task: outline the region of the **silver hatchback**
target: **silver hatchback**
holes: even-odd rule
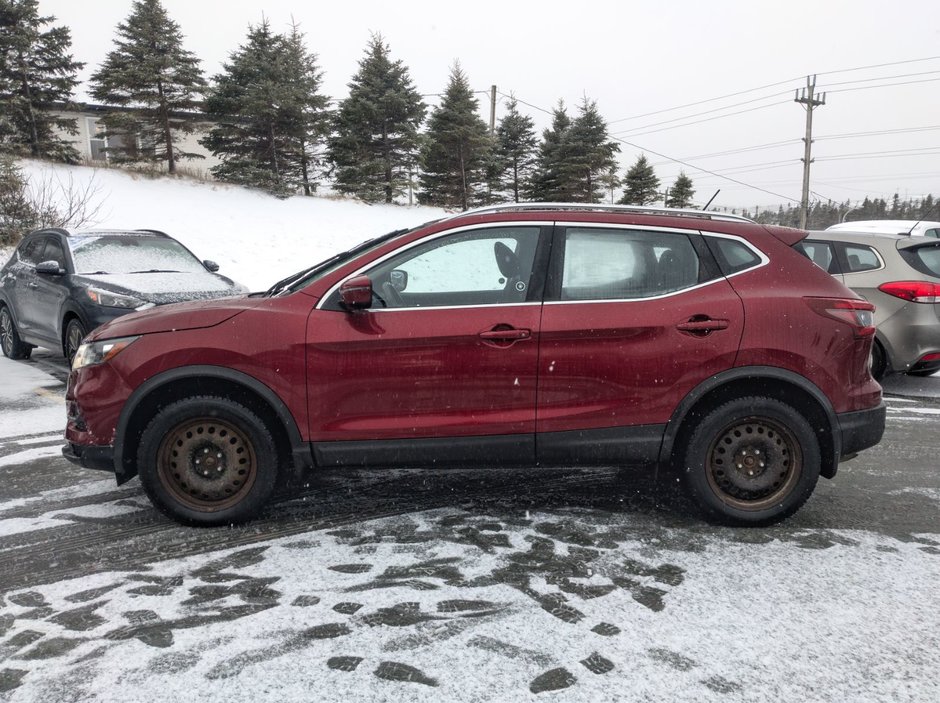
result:
[[[872,352],[872,375],[877,379],[894,372],[925,376],[940,370],[940,239],[881,233],[836,231],[832,229],[813,233],[794,247],[875,306],[875,321],[877,330]]]

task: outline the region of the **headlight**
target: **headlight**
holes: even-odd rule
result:
[[[134,336],[82,344],[77,351],[72,362],[72,370],[76,370],[82,367],[99,364],[109,361],[140,337]]]
[[[96,304],[108,307],[115,307],[129,309],[136,309],[144,305],[145,301],[132,296],[114,293],[93,288],[89,288],[85,290],[86,295]]]

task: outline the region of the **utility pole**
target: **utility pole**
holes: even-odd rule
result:
[[[803,177],[803,182],[800,215],[800,228],[805,229],[807,224],[809,200],[810,165],[812,161],[811,155],[812,135],[812,121],[814,108],[825,104],[825,92],[818,99],[814,94],[816,75],[807,76],[807,87],[795,93],[795,102],[802,104],[806,112],[806,127],[804,140]]]
[[[492,84],[490,94],[491,103],[490,118],[490,134],[491,136],[495,134],[496,117],[496,108],[497,86]]]

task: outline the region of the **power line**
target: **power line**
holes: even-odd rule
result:
[[[634,132],[631,130],[624,130],[613,134],[625,134],[630,137],[641,136],[699,124],[742,114],[765,109],[788,103],[788,99],[765,105],[738,111],[724,115],[720,115],[691,122],[642,132]]]
[[[681,117],[619,131],[618,134],[626,133],[681,121],[704,115],[710,114],[757,102],[784,95],[789,95],[789,91],[786,91],[756,98],[738,103],[701,112],[688,115]]]
[[[797,80],[801,80],[803,76],[796,77],[724,95],[654,111],[608,121],[608,125],[640,118],[664,113],[717,101],[787,84]],[[817,75],[828,75],[901,65],[930,61],[940,59],[940,56],[928,57],[871,65],[855,67],[818,73]]]
[[[934,82],[940,80],[940,78],[934,78],[930,79],[926,79],[911,81],[891,83],[881,85],[867,86],[861,86],[853,88],[848,88],[826,91],[832,93],[851,92],[855,91],[897,86],[917,84],[929,82]]]
[[[899,78],[918,77],[916,76],[932,75],[940,73],[940,70],[932,70],[929,71],[895,75],[891,76],[882,76],[864,79],[860,79],[849,81],[842,81],[823,85],[818,87],[824,88],[823,87],[827,88],[836,86],[849,85],[861,83],[872,82],[882,80],[893,80]]]

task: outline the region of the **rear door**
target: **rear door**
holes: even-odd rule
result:
[[[20,263],[16,271],[13,292],[13,306],[16,313],[18,327],[21,335],[34,339],[38,337],[46,337],[41,332],[41,319],[42,315],[36,294],[39,284],[39,276],[35,269],[36,265],[41,262],[43,253],[47,240],[47,236],[36,236],[25,245],[20,251]]]
[[[728,282],[719,272],[699,232],[666,229],[567,224],[557,229],[552,250],[552,267],[542,316],[538,395],[537,442],[539,460],[545,463],[647,460],[657,456],[664,426],[680,401],[703,380],[733,366],[743,330],[743,304]]]
[[[31,307],[33,311],[36,335],[56,342],[61,341],[61,310],[68,295],[67,280],[65,273],[60,275],[44,274],[36,272]],[[67,256],[57,236],[48,236],[40,261],[55,261],[63,272],[69,270]]]

